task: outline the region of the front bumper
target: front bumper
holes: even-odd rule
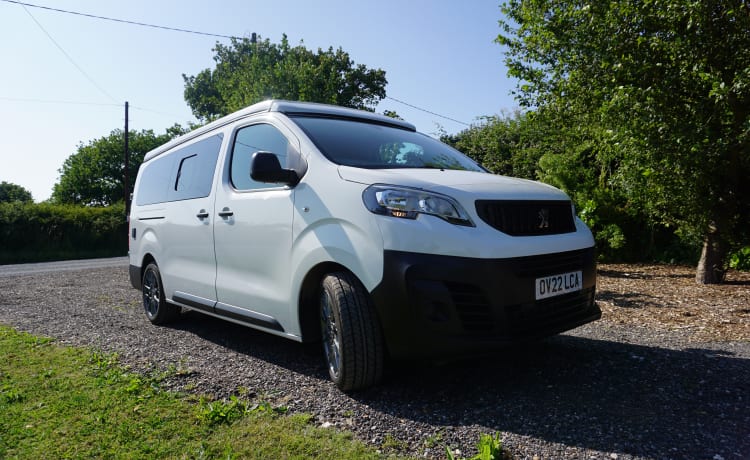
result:
[[[483,259],[456,257],[393,251],[384,251],[384,278],[371,294],[381,322],[389,353],[396,358],[439,358],[493,350],[510,342],[539,338],[563,332],[600,318],[601,312],[594,300],[596,281],[595,251],[593,247],[582,250],[536,256],[501,259]],[[583,273],[582,290],[542,300],[535,300],[535,280],[540,277],[565,273],[579,270]]]

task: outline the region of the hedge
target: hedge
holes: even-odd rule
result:
[[[88,207],[69,205],[57,205],[46,203],[0,203],[0,264],[118,256],[127,255],[127,224],[123,203],[107,207]]]

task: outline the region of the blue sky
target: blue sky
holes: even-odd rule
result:
[[[0,1],[0,105],[0,180],[16,183],[31,191],[36,201],[48,199],[64,160],[76,151],[77,144],[105,136],[124,125],[124,101],[130,101],[130,129],[152,129],[159,134],[175,123],[185,124],[195,120],[184,100],[182,74],[193,75],[213,65],[213,47],[217,40],[228,44],[228,39],[168,31],[93,19]],[[23,0],[27,3],[95,15],[232,36],[249,36],[253,31],[277,43],[285,32],[293,46],[302,40],[309,49],[342,47],[356,63],[386,70],[388,96],[465,123],[475,122],[477,117],[507,112],[518,106],[509,93],[516,83],[506,76],[501,47],[492,41],[499,34],[500,3],[495,0],[389,0],[369,1],[347,0],[202,1],[186,0]],[[385,99],[376,111],[394,110],[424,133],[436,133],[438,124],[451,133],[460,131],[464,125]]]

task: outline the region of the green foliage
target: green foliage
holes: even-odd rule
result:
[[[244,415],[230,423],[216,423],[194,416],[200,405],[193,396],[165,391],[161,388],[159,378],[135,373],[121,366],[114,355],[74,348],[61,347],[47,341],[0,325],[0,413],[0,458],[221,458],[372,459],[384,457],[373,450],[351,439],[352,435],[314,427],[306,415],[279,416],[280,412],[263,405],[245,407]]]
[[[648,218],[648,224],[676,229],[675,234],[710,236],[719,243],[706,246],[721,260],[730,247],[740,247],[750,239],[746,218],[750,207],[750,105],[750,5],[743,0],[698,2],[685,0],[598,2],[581,4],[552,0],[533,1],[511,0],[502,5],[507,19],[500,22],[503,32],[497,40],[505,49],[509,73],[520,80],[516,94],[521,104],[534,109],[556,125],[564,139],[557,153],[571,157],[590,143],[594,164],[610,167],[600,187],[610,187],[621,206],[634,207]],[[548,163],[552,175],[560,174],[562,169]]]
[[[0,401],[7,403],[12,403],[23,402],[25,398],[23,394],[22,394],[9,383],[4,383],[0,388]]]
[[[503,450],[499,432],[493,435],[481,434],[480,439],[477,445],[479,453],[467,460],[500,460],[508,458],[507,453]],[[448,460],[457,460],[450,449],[446,447],[446,453]]]
[[[261,402],[252,404],[248,401],[241,400],[237,396],[232,395],[229,400],[224,399],[216,401],[201,397],[200,406],[197,417],[202,421],[211,426],[222,424],[231,424],[249,414],[256,413],[281,414],[286,413],[286,407],[273,407],[269,402]]]
[[[391,118],[399,120],[403,120],[403,118],[395,111],[389,110],[385,110],[383,113],[383,115]]]
[[[224,400],[216,401],[206,400],[205,398],[201,399],[201,407],[198,414],[198,418],[212,426],[220,424],[230,424],[246,415],[249,411],[248,406],[244,401],[239,400],[236,396],[232,395],[229,401]]]
[[[372,111],[379,100],[385,97],[385,70],[371,69],[362,64],[355,64],[342,48],[312,51],[301,45],[291,47],[285,34],[279,44],[272,43],[267,39],[253,43],[250,39],[232,39],[231,45],[216,44],[214,49],[216,65],[215,69],[205,69],[193,76],[183,75],[185,86],[184,97],[196,117],[204,121],[212,120],[263,100],[273,98],[326,103]]]
[[[529,116],[519,111],[509,116],[490,116],[482,117],[480,122],[454,135],[442,135],[441,140],[467,155],[494,173],[516,177],[536,179],[536,170],[538,161],[542,152],[537,148],[537,137],[533,131],[534,126],[530,121]]]
[[[750,246],[746,246],[735,252],[730,256],[729,266],[734,269],[739,270],[746,271],[750,271]]]
[[[72,259],[124,255],[127,250],[127,225],[123,203],[104,208],[100,208],[44,203],[15,203],[0,203],[0,264],[52,260]]]
[[[17,202],[27,203],[33,201],[32,194],[22,186],[4,181],[0,182],[0,203]]]
[[[124,132],[116,128],[108,136],[90,141],[86,144],[79,144],[77,152],[68,157],[59,171],[61,175],[58,183],[54,185],[51,201],[58,204],[75,204],[91,206],[107,206],[120,201],[124,201]],[[152,130],[130,131],[129,136],[129,190],[132,191],[138,169],[146,153],[186,131],[181,126],[175,125],[162,134],[157,136]]]

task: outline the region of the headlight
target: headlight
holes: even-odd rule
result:
[[[467,226],[474,226],[469,216],[457,202],[450,197],[440,194],[419,189],[377,184],[369,187],[363,192],[363,200],[366,207],[373,213],[401,218],[415,219],[418,214],[424,214],[436,216],[453,224]]]

